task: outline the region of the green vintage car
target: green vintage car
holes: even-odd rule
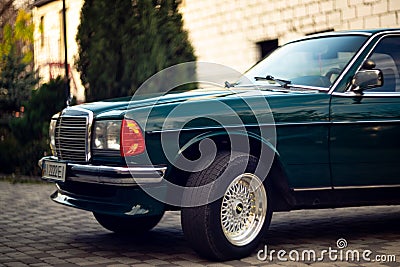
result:
[[[273,212],[306,209],[385,204],[399,204],[400,196],[400,75],[400,29],[383,29],[322,33],[291,42],[279,48],[249,70],[235,82],[226,82],[225,87],[211,86],[183,92],[172,92],[154,96],[130,97],[68,107],[52,118],[50,128],[52,156],[42,158],[39,163],[43,171],[42,179],[57,183],[57,191],[50,196],[55,202],[92,212],[99,223],[109,230],[120,233],[143,234],[155,226],[167,210],[180,210],[183,231],[188,241],[201,256],[216,260],[226,260],[244,257],[255,250],[269,226]]]

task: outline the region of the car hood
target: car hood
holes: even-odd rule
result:
[[[200,89],[177,93],[171,93],[163,95],[147,95],[128,97],[119,98],[102,101],[87,103],[79,105],[79,107],[90,110],[98,117],[103,117],[114,116],[118,114],[124,114],[126,111],[137,108],[142,108],[151,106],[189,101],[194,101],[202,99],[209,99],[223,97],[238,93],[234,91],[218,88],[216,89]]]
[[[280,88],[262,88],[262,90],[254,90],[254,87],[245,87],[241,88],[220,88],[198,89],[185,92],[175,93],[171,93],[163,95],[147,95],[122,98],[83,104],[78,107],[90,110],[94,113],[95,119],[116,119],[126,116],[133,119],[141,120],[143,115],[152,109],[152,120],[157,121],[156,117],[161,118],[166,116],[171,112],[173,108],[181,104],[189,105],[190,113],[196,113],[196,117],[210,112],[214,114],[220,112],[212,108],[215,104],[216,99],[225,103],[239,112],[246,113],[246,105],[243,106],[243,99],[259,99],[260,101],[250,103],[250,105],[259,106],[259,113],[266,113],[265,100],[267,99],[269,106],[278,120],[291,120],[291,116],[286,116],[288,110],[296,114],[300,108],[304,109],[319,102],[314,96],[319,99],[318,95],[328,95],[314,90],[294,90],[292,91]],[[219,115],[224,116],[223,112]]]

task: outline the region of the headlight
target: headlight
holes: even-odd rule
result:
[[[120,138],[121,120],[109,120],[107,121],[96,121],[94,125],[93,144],[93,148],[96,149],[120,150]]]
[[[51,151],[53,156],[56,156],[56,151],[55,136],[55,132],[57,120],[59,116],[59,113],[58,113],[54,115],[53,116],[50,121],[49,130],[50,145]]]

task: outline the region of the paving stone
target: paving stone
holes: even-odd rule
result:
[[[30,266],[22,262],[8,262],[4,264],[6,265],[4,266],[15,267],[21,267]]]
[[[269,250],[284,250],[288,253],[293,250],[301,251],[313,249],[318,253],[327,248],[337,249],[336,241],[340,238],[345,238],[348,245],[344,250],[373,251],[372,257],[379,255],[395,255],[398,262],[331,261],[326,256],[322,262],[315,261],[309,262],[279,261],[275,256],[272,261],[264,261],[257,259],[257,250],[248,258],[220,263],[206,261],[195,254],[184,237],[180,223],[180,211],[167,212],[159,224],[144,238],[136,238],[115,235],[104,229],[98,224],[90,212],[70,208],[56,204],[49,199],[49,195],[55,190],[54,185],[40,184],[12,184],[5,182],[0,182],[0,258],[0,266],[28,266],[39,267],[54,266],[58,267],[79,266],[97,267],[154,266],[166,267],[173,266],[232,266],[236,267],[243,266],[338,266],[342,267],[365,266],[378,266],[389,267],[400,266],[400,234],[398,226],[400,219],[400,206],[384,206],[315,210],[301,210],[274,214],[270,229],[258,249],[264,249],[266,245]]]

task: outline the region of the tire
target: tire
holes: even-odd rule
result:
[[[222,189],[225,193],[215,201],[201,206],[183,208],[181,214],[182,227],[186,238],[199,255],[208,259],[223,261],[243,258],[249,255],[256,249],[269,226],[272,215],[271,205],[267,194],[269,186],[266,186],[266,181],[262,182],[255,172],[258,161],[256,157],[242,153],[235,152],[231,154],[227,152],[218,153],[213,162],[205,169],[197,173],[190,174],[186,187],[198,187],[216,181],[226,169],[226,182],[217,183],[208,188],[209,192],[204,192],[204,187],[197,192],[197,188],[184,195],[185,200],[201,201],[201,198],[213,196],[215,192]],[[255,191],[250,194],[250,189]]]
[[[115,216],[98,213],[93,213],[95,218],[101,226],[102,226],[106,229],[119,234],[143,234],[147,232],[157,225],[164,214],[152,216],[136,217],[125,217]]]

